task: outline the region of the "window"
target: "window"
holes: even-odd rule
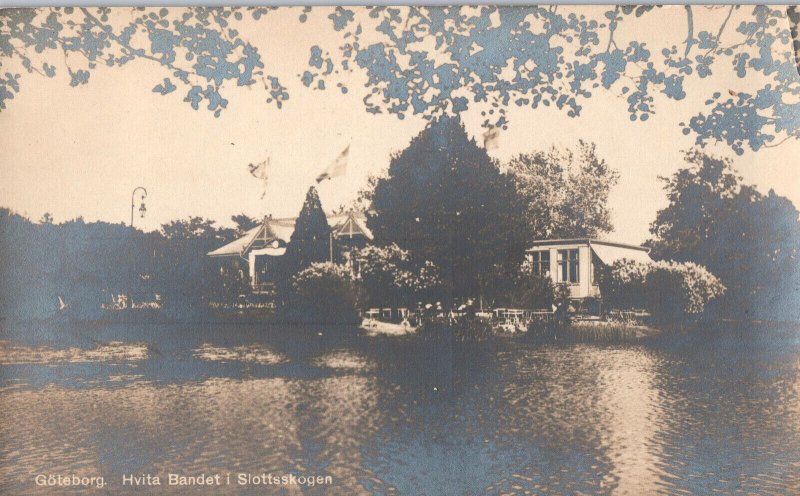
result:
[[[558,253],[559,277],[559,282],[579,283],[579,249],[571,249],[569,250],[559,250]]]
[[[546,251],[535,251],[530,254],[530,260],[533,269],[533,273],[542,276],[549,276],[550,270],[550,255],[549,251],[545,250]]]

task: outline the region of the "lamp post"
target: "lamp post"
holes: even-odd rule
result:
[[[141,195],[140,199],[141,203],[139,210],[141,213],[141,217],[143,218],[146,211],[144,200],[147,196],[147,191],[144,187],[138,186],[133,190],[131,198],[131,216],[130,227],[133,228],[134,218],[135,198],[137,191],[141,190]]]
[[[131,198],[131,217],[130,226],[133,230],[134,217],[135,199],[137,192],[141,190],[140,195],[140,205],[139,210],[143,219],[146,210],[144,200],[147,196],[147,191],[144,187],[138,186],[133,190]],[[127,309],[133,309],[133,278],[130,282],[130,286],[127,297],[126,306]],[[132,251],[134,248],[133,243],[129,243],[129,249],[130,259],[134,260]],[[135,231],[132,231],[131,236],[135,235]],[[132,278],[134,277],[132,273]]]

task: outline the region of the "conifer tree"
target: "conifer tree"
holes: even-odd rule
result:
[[[295,228],[288,244],[285,256],[286,268],[290,277],[300,271],[308,267],[313,263],[327,261],[329,257],[330,241],[330,229],[316,189],[312,186],[308,191],[302,208],[295,224]]]

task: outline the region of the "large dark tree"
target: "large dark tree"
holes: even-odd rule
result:
[[[400,153],[392,158],[387,177],[377,180],[368,217],[368,224],[378,243],[394,243],[423,260],[430,260],[440,269],[444,287],[454,296],[476,296],[482,293],[495,266],[519,263],[530,240],[522,220],[524,209],[518,199],[513,179],[499,170],[486,151],[469,138],[459,118],[442,117],[433,122]]]
[[[688,167],[680,170],[670,178],[664,178],[670,204],[658,213],[655,221],[651,226],[653,255],[658,258],[694,262],[708,268],[728,289],[722,301],[725,313],[735,317],[797,318],[797,303],[800,296],[800,227],[797,210],[791,201],[770,191],[766,196],[750,185],[743,185],[728,161],[694,151],[687,154]]]
[[[302,208],[296,222],[294,231],[289,241],[284,259],[286,274],[290,276],[308,267],[313,263],[327,261],[329,257],[330,243],[330,228],[316,189],[312,186],[308,191]]]

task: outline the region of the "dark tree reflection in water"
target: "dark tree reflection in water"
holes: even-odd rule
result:
[[[121,474],[165,474],[234,473],[313,474],[334,477],[334,487],[267,487],[267,494],[627,494],[724,493],[790,494],[800,492],[800,342],[796,328],[738,329],[672,336],[644,343],[623,345],[532,343],[521,340],[500,340],[469,346],[443,339],[420,342],[407,338],[360,337],[345,329],[268,329],[252,326],[115,326],[38,328],[24,326],[4,330],[0,344],[1,400],[4,422],[0,423],[0,492],[13,494],[51,491],[32,484],[35,473],[66,473],[105,476],[113,493],[125,492]],[[264,494],[265,487],[216,487],[214,494]],[[162,485],[160,492],[182,492]]]

